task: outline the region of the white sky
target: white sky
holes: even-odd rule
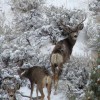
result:
[[[64,8],[71,9],[82,9],[87,10],[88,8],[88,2],[91,0],[46,0],[46,2],[48,6],[53,5],[59,7],[59,6],[63,6]]]
[[[5,15],[5,23],[3,23],[10,26],[12,23],[13,18],[13,14],[11,10],[11,7],[9,1],[11,0],[0,0],[0,13],[2,13],[2,11]]]

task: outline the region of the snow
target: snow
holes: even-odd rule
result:
[[[67,2],[65,1],[67,0],[51,0],[53,1],[49,0],[46,0],[46,5],[49,6],[53,5],[57,7],[62,7],[60,6],[66,7]]]
[[[5,25],[10,25],[8,26],[12,25],[13,17],[14,17],[12,11],[11,10],[10,1],[12,0],[0,0],[0,13],[3,13],[5,18],[4,26]]]
[[[52,0],[48,0],[46,1],[47,5],[48,6],[49,6],[53,5],[57,7],[62,7],[63,5],[63,7],[71,10],[74,9],[79,9],[88,10],[88,8],[89,0],[56,0],[50,1]]]
[[[56,95],[54,95],[54,90],[52,88],[51,94],[50,98],[51,96],[51,100],[62,100],[60,99],[65,100],[66,100],[65,95],[63,93],[59,93]],[[31,92],[29,88],[25,87],[21,87],[19,91],[20,92],[24,95],[29,96],[30,96],[30,92]],[[47,100],[47,94],[48,96],[46,88],[43,89],[45,96],[44,100]],[[36,88],[35,86],[32,97],[36,97],[37,93],[36,95]],[[21,100],[29,100],[29,98],[22,97]],[[40,96],[40,93],[37,94]]]
[[[44,54],[48,54],[48,51],[50,54],[53,49],[55,45],[48,44],[44,46],[43,45],[40,49],[40,53],[41,52]]]

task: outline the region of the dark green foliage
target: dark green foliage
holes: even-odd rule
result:
[[[98,51],[97,65],[93,67],[93,68],[90,74],[91,74],[90,77],[90,82],[88,87],[86,88],[85,93],[85,98],[84,96],[83,100],[100,100],[100,52]]]
[[[91,80],[90,84],[89,88],[90,86],[90,90],[94,92],[94,97],[98,100],[100,100],[100,65],[98,63],[100,63],[100,59],[98,55],[97,63],[98,64],[97,67],[94,67],[91,72],[91,75],[90,80]]]

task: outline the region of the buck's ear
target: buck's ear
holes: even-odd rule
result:
[[[82,30],[84,28],[84,24],[82,23],[83,24],[78,25],[77,29],[80,30]]]

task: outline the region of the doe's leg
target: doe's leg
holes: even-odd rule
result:
[[[39,86],[38,84],[38,88],[41,95],[41,100],[44,100],[45,94],[44,96],[43,89],[42,85]]]
[[[30,100],[32,100],[32,96],[34,87],[34,83],[32,84],[31,85],[31,91],[30,96]]]
[[[49,76],[48,81],[47,88],[48,94],[47,98],[49,99],[47,100],[50,100],[51,88],[52,84],[52,80]]]

